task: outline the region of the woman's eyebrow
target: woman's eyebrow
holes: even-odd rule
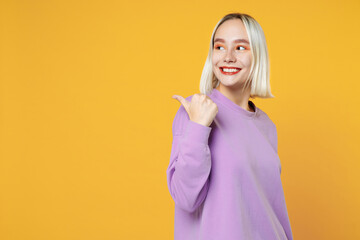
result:
[[[237,39],[232,42],[239,43],[243,43],[250,44],[248,40],[244,39]],[[216,38],[214,41],[214,43],[217,42],[221,42],[225,43],[225,40],[220,38]]]

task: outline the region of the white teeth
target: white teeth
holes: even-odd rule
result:
[[[231,69],[227,68],[223,68],[223,71],[226,72],[235,72],[240,71],[238,69],[230,68]]]

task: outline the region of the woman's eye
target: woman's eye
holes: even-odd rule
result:
[[[241,50],[245,50],[246,48],[242,46],[238,46],[237,49],[240,48],[244,48],[242,49],[238,49]]]
[[[224,48],[221,46],[217,46],[214,48],[218,49],[220,48]],[[221,50],[222,49],[220,49],[220,50]]]

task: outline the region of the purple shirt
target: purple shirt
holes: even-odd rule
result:
[[[173,139],[169,166],[166,171],[168,188],[175,203],[175,225],[174,232],[175,240],[292,240],[293,238],[280,176],[281,172],[281,165],[277,150],[277,133],[276,126],[268,116],[251,101],[248,102],[255,108],[255,112],[247,111],[230,100],[214,88],[208,96],[218,105],[218,112],[210,127],[202,125],[190,120],[182,104],[175,116],[172,127]],[[190,102],[193,95],[186,98]]]

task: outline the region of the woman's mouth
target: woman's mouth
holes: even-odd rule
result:
[[[233,75],[239,72],[240,72],[241,69],[240,68],[230,67],[219,67],[220,70],[222,74],[229,75]]]

